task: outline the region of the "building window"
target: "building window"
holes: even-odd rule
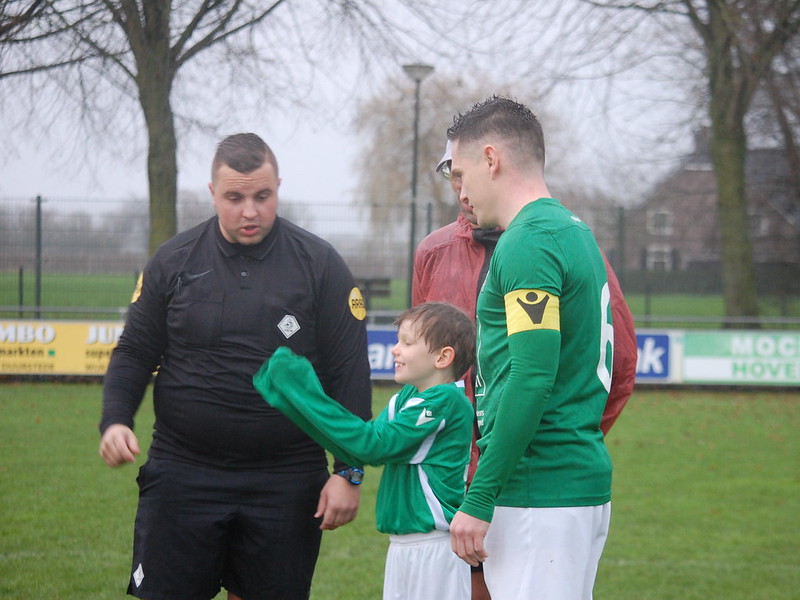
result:
[[[673,231],[673,216],[671,212],[666,210],[661,209],[648,212],[647,225],[648,232],[653,235],[663,235],[661,236],[671,235]]]
[[[749,231],[752,239],[753,238],[763,237],[769,234],[769,219],[761,213],[753,212],[748,215]]]
[[[673,252],[671,247],[667,245],[651,245],[647,247],[646,264],[646,269],[652,271],[670,271],[674,269],[673,260]]]

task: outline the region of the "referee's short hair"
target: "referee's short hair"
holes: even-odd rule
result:
[[[475,359],[475,325],[465,312],[450,303],[442,302],[426,302],[406,310],[399,315],[395,322],[398,326],[405,321],[409,321],[414,324],[431,352],[448,346],[453,348],[455,355],[452,368],[454,377],[458,379],[462,377],[472,365]]]
[[[238,172],[245,174],[251,173],[267,162],[272,165],[276,178],[279,174],[277,160],[272,150],[256,133],[239,133],[228,136],[218,143],[211,170],[212,181],[215,181],[218,170],[223,164]]]

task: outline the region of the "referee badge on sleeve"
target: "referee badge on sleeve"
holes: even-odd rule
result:
[[[137,301],[141,294],[143,282],[143,272],[140,272],[133,294],[132,293],[131,303],[135,303]]]
[[[361,320],[366,319],[366,306],[361,292],[358,287],[353,287],[350,292],[348,300],[349,308],[351,313],[356,319]]]
[[[507,321],[507,328],[509,336],[519,332],[540,329],[560,331],[559,297],[541,290],[525,289],[523,290],[514,290],[504,296]]]

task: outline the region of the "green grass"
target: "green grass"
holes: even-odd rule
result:
[[[62,311],[44,313],[43,317],[50,319],[84,319],[88,318],[113,319],[128,305],[135,283],[135,273],[111,274],[46,274],[42,276],[42,307],[86,307],[104,309],[94,313]],[[626,294],[626,299],[634,315],[641,317],[639,326],[678,328],[721,327],[716,320],[724,315],[723,297],[715,295],[661,294],[647,297],[641,294]],[[407,281],[403,278],[391,280],[391,294],[385,297],[377,296],[370,300],[370,309],[376,311],[400,311],[406,307],[407,295]],[[765,317],[800,317],[800,298],[765,297],[760,297],[760,309]],[[17,272],[0,272],[0,306],[19,306],[19,277]],[[27,271],[24,277],[23,305],[29,307],[35,306],[34,275]],[[652,315],[664,317],[690,317],[687,321],[654,321],[645,323],[643,317]],[[20,318],[19,311],[2,311],[0,318]],[[35,312],[28,310],[21,317],[34,318]],[[800,329],[800,324],[792,324],[791,329]],[[702,319],[711,319],[703,324]]]
[[[800,392],[742,392],[638,390],[607,439],[615,467],[611,533],[601,562],[594,597],[598,600],[788,600],[797,598],[800,579]],[[0,392],[0,599],[29,600],[122,599],[129,572],[133,521],[136,505],[135,468],[109,469],[97,455],[100,390],[99,384],[1,383]],[[325,534],[312,593],[312,600],[373,600],[380,597],[387,538],[374,530],[374,499],[380,470],[368,467],[359,516],[353,524]],[[151,403],[146,399],[136,426],[142,442],[147,443],[152,423]],[[376,385],[375,410],[382,408],[395,386]]]
[[[111,312],[81,313],[66,311],[55,312],[48,311],[43,314],[44,318],[58,319],[114,318],[128,306],[135,283],[135,273],[110,274],[46,273],[42,275],[42,307],[86,307],[106,309]],[[718,328],[720,324],[716,320],[726,313],[721,295],[664,294],[649,296],[638,294],[626,294],[626,299],[634,315],[640,317],[638,326],[684,328],[695,328],[699,326]],[[389,296],[376,296],[371,299],[370,309],[376,311],[400,311],[406,307],[407,295],[407,279],[401,278],[391,280],[391,292]],[[800,298],[778,298],[763,296],[760,300],[760,308],[764,317],[800,317]],[[0,306],[17,306],[19,302],[19,279],[18,272],[0,272]],[[35,303],[34,277],[32,272],[25,272],[23,289],[23,306],[32,307]],[[690,317],[688,321],[661,320],[646,321],[645,317],[653,315],[663,317]],[[20,318],[18,311],[0,311],[0,318]],[[21,316],[28,318],[35,316],[33,311],[29,309]],[[799,329],[800,325],[793,325],[791,329]],[[711,319],[704,323],[702,319]]]
[[[676,328],[721,328],[720,320],[725,314],[723,296],[713,295],[664,294],[647,297],[641,294],[624,294],[632,313],[638,318],[637,326]],[[762,317],[772,318],[789,317],[800,318],[800,298],[783,299],[763,296],[758,299]],[[784,325],[769,325],[764,328],[781,327],[798,329],[800,324]],[[690,318],[683,321],[677,320],[666,320],[662,317],[671,317]],[[651,322],[644,318],[655,317]]]
[[[120,311],[126,309],[136,284],[135,273],[94,275],[78,274],[43,274],[41,284],[41,307],[109,309],[96,312],[49,311],[44,313],[44,318],[53,319],[115,319],[119,317]],[[17,272],[0,272],[0,306],[19,306],[20,302],[19,277]],[[22,305],[26,307],[34,307],[36,303],[34,272],[26,272],[23,278]],[[18,311],[0,311],[1,318],[33,318],[36,314],[29,309],[20,316]]]
[[[800,395],[796,393],[696,392],[637,392],[606,440],[614,460],[615,476],[612,506],[612,529],[599,573],[595,598],[651,600],[668,598],[770,600],[796,598],[800,583],[800,443],[797,433],[800,422]]]

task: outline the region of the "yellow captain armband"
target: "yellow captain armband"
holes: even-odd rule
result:
[[[560,324],[559,297],[541,290],[529,289],[521,289],[507,293],[504,297],[507,322],[507,328],[509,336],[519,332],[540,329],[560,331]]]

